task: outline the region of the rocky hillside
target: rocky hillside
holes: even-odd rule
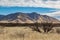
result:
[[[17,13],[13,13],[6,15],[0,15],[0,23],[32,23],[39,22],[37,23],[46,22],[56,22],[54,23],[60,22],[60,21],[52,17],[45,15],[41,15],[35,12],[30,13],[26,13],[16,12]]]

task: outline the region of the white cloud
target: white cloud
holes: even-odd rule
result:
[[[51,16],[56,18],[60,20],[60,11],[56,11],[58,12],[48,13],[44,14],[46,15]]]
[[[0,0],[0,6],[23,6],[36,7],[43,7],[56,8],[60,8],[60,0],[54,0],[56,1],[52,0]]]
[[[56,11],[58,12],[48,13],[45,15],[54,16],[60,16],[60,11]]]

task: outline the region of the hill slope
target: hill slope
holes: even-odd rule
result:
[[[45,15],[41,15],[35,12],[30,13],[26,13],[16,12],[16,13],[5,15],[6,16],[0,15],[0,22],[5,23],[31,23],[40,22],[38,23],[45,22],[56,22],[54,23],[60,22],[60,21],[52,17]]]

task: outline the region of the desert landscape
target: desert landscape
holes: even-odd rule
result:
[[[42,15],[35,13],[37,12],[28,13],[30,14],[18,12],[16,13],[15,13],[7,15],[1,15],[0,18],[0,40],[60,40],[60,21],[52,17],[46,15]]]
[[[60,40],[60,0],[0,0],[0,40]]]

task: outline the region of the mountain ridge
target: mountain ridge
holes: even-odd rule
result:
[[[46,22],[56,22],[54,23],[60,22],[60,21],[55,18],[45,15],[41,15],[35,12],[29,13],[15,12],[17,13],[13,13],[6,15],[0,15],[0,22],[3,23],[32,23],[39,22],[37,23]]]

